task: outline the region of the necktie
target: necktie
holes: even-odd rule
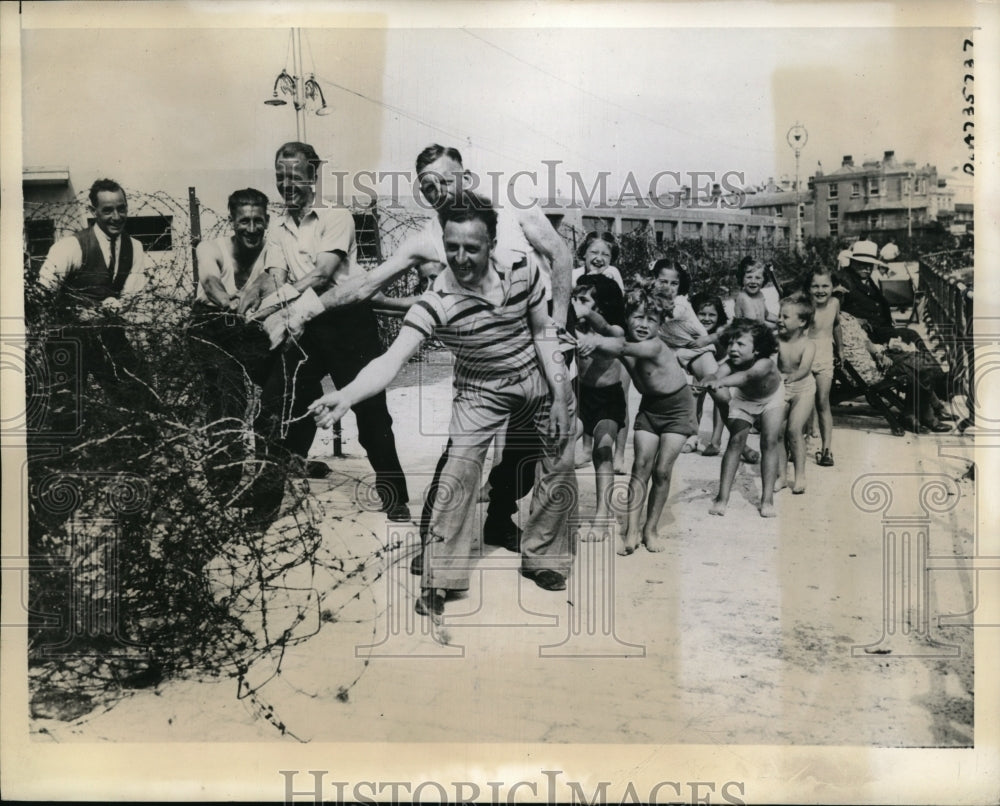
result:
[[[110,238],[110,248],[109,273],[113,281],[115,274],[116,250],[116,238]]]

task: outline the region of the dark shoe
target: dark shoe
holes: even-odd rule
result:
[[[834,461],[832,453],[828,448],[824,450],[816,453],[816,461],[818,465],[826,467],[834,466]]]
[[[407,503],[401,503],[393,505],[386,510],[386,516],[389,521],[398,522],[408,522],[412,520],[411,514]]]
[[[521,529],[509,518],[503,520],[486,518],[483,528],[483,544],[504,548],[515,553],[519,553],[520,549]]]
[[[521,575],[535,582],[537,586],[545,590],[552,591],[566,590],[566,579],[559,573],[549,569],[539,569],[537,570],[521,569]]]
[[[332,472],[330,467],[324,462],[314,460],[306,461],[305,474],[308,479],[321,479],[325,478]]]
[[[934,423],[925,423],[923,427],[934,433],[944,433],[952,430],[952,426],[939,422]]]
[[[958,421],[958,417],[956,415],[946,412],[942,411],[936,413],[936,416],[939,421],[952,422]]]
[[[429,589],[423,589],[420,596],[415,603],[415,610],[418,614],[427,616],[428,615],[433,618],[442,616],[443,614],[447,591],[443,589]]]
[[[410,565],[410,573],[413,575],[421,576],[423,572],[423,565],[424,553],[422,548],[412,559]]]

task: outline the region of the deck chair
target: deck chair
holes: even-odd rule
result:
[[[909,310],[909,317],[907,323],[918,322],[916,296],[912,282],[909,278],[883,279],[880,284],[881,292],[888,302],[891,309],[903,311]]]
[[[831,405],[837,405],[862,396],[886,421],[893,436],[903,436],[905,432],[901,418],[913,414],[897,387],[897,381],[893,379],[885,379],[874,384],[868,384],[848,361],[844,360],[835,369],[833,383],[831,387],[830,398]],[[914,414],[913,421],[917,420]]]

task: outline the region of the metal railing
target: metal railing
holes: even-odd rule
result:
[[[956,270],[973,267],[972,249],[936,252],[924,255],[919,259],[920,271],[920,289],[923,293],[922,315],[933,345],[944,353],[949,364],[952,394],[965,394],[970,415],[958,427],[963,430],[974,422],[974,398],[973,291],[971,276],[968,281],[956,277]]]

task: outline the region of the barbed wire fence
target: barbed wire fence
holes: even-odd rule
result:
[[[284,735],[303,738],[267,701],[266,685],[279,674],[287,649],[314,636],[326,622],[337,623],[343,585],[371,587],[386,571],[386,536],[340,542],[334,553],[323,538],[324,511],[299,471],[285,460],[278,442],[254,430],[254,407],[260,405],[248,373],[233,394],[247,409],[245,416],[213,421],[207,414],[204,351],[222,349],[196,337],[190,327],[195,285],[189,208],[168,195],[127,190],[131,214],[168,220],[169,228],[147,243],[147,266],[132,295],[124,294],[122,308],[70,326],[56,314],[55,298],[37,283],[44,251],[26,235],[44,229],[50,242],[86,226],[86,198],[26,206],[24,283],[27,333],[28,545],[31,561],[28,590],[30,707],[34,716],[73,720],[110,707],[133,690],[188,675],[233,677],[237,696]],[[133,349],[136,364],[127,368],[131,398],[113,394],[96,379],[62,370],[81,360],[80,350],[103,348],[104,333],[122,329]],[[262,477],[281,486],[281,508],[265,520],[255,508],[252,491]],[[228,234],[228,216],[202,206],[199,210],[202,239]],[[237,487],[222,493],[210,483],[210,473],[220,468],[236,473]],[[344,700],[363,674],[364,666],[337,685]],[[402,218],[394,228],[400,238],[415,225]],[[371,615],[373,635],[381,612]],[[385,606],[372,595],[373,609]]]

